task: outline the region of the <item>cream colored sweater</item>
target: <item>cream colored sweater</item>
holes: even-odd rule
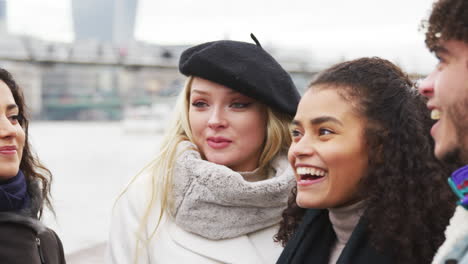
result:
[[[329,264],[335,264],[337,261],[352,234],[352,233],[359,221],[365,209],[364,205],[365,205],[364,201],[361,201],[344,207],[336,208],[332,208],[328,209],[330,221],[337,237],[335,244],[333,247],[330,255]]]

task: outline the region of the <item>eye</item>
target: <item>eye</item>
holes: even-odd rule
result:
[[[230,107],[239,109],[246,108],[252,104],[250,103],[246,103],[234,102],[236,103],[232,103],[230,106]]]
[[[328,135],[335,134],[334,131],[331,130],[326,128],[320,128],[318,132],[319,134],[319,136],[324,136]]]
[[[299,137],[301,136],[301,132],[300,131],[296,129],[292,129],[291,132],[291,136],[294,138]]]
[[[437,54],[435,54],[436,59],[440,62],[438,63],[442,63],[445,62],[444,58],[441,56]]]
[[[22,121],[23,119],[22,115],[18,115],[20,114],[16,115],[12,115],[8,117],[8,118],[12,124],[17,124],[17,123]]]
[[[440,55],[436,53],[435,56],[438,61],[437,66],[436,66],[439,71],[441,70],[443,65],[446,64],[446,61],[443,56],[440,56]]]
[[[208,104],[202,101],[196,101],[192,103],[192,106],[196,108],[200,108],[208,106]]]

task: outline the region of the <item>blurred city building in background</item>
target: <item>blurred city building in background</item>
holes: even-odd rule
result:
[[[73,25],[76,41],[85,41],[94,40],[102,43],[125,44],[134,40],[134,32],[137,4],[137,0],[72,0]]]
[[[182,88],[186,78],[178,72],[178,57],[189,46],[177,45],[159,45],[139,42],[134,39],[134,29],[138,0],[72,0],[72,9],[75,41],[71,43],[52,42],[28,36],[14,35],[9,33],[6,23],[6,15],[7,1],[0,0],[0,66],[10,71],[24,90],[31,116],[37,120],[122,120],[144,108],[148,110],[155,109],[154,104],[172,104],[175,96]],[[327,65],[312,65],[309,58],[299,51],[285,51],[274,47],[264,46],[268,51],[290,72],[298,88],[305,88],[314,74]]]
[[[6,10],[7,12],[6,5],[6,0],[0,0],[0,32],[6,32],[7,30],[7,15]]]

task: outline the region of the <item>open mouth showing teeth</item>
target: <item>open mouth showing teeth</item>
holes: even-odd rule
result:
[[[300,176],[301,180],[316,180],[324,177],[328,175],[329,174],[325,171],[319,169],[304,167],[300,167],[296,169],[298,175]]]
[[[301,176],[301,180],[314,180],[324,177],[322,176],[308,174],[304,174],[306,175],[299,175]]]
[[[431,119],[434,120],[439,120],[440,118],[440,114],[441,114],[439,110],[435,109],[434,108],[431,112]]]

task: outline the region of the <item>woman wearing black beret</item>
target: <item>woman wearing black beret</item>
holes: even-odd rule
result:
[[[292,143],[288,156],[296,175],[297,184],[277,237],[286,247],[277,263],[351,264],[430,263],[436,250],[444,240],[443,232],[454,209],[451,193],[447,188],[442,188],[451,169],[438,162],[433,153],[433,141],[429,132],[433,123],[426,110],[425,101],[412,86],[411,82],[401,70],[390,62],[379,58],[363,58],[338,64],[320,73],[302,97],[292,127]]]
[[[288,74],[261,46],[242,42],[224,40],[201,44],[188,49],[181,55],[179,69],[188,79],[176,107],[176,117],[172,126],[168,129],[159,154],[130,184],[116,202],[109,244],[109,263],[274,263],[283,249],[272,240],[287,204],[287,197],[294,184],[293,172],[288,164],[286,154],[290,141],[288,126],[296,110],[299,95]]]
[[[39,222],[45,204],[51,208],[49,198],[49,191],[51,176],[50,172],[42,165],[32,153],[28,140],[28,120],[25,114],[25,105],[22,93],[11,75],[5,69],[0,69],[0,259],[0,263],[56,264],[65,263],[64,254],[62,244],[56,233]]]

